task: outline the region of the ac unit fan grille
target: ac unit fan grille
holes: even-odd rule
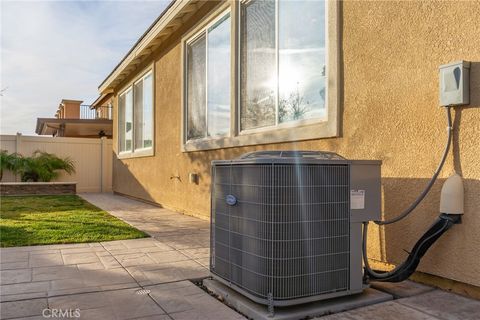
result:
[[[213,167],[212,216],[212,258],[211,271],[216,275],[259,298],[268,299],[269,295],[275,300],[286,300],[348,290],[349,284],[350,252],[349,165],[315,165],[251,164],[247,165],[218,165]],[[234,205],[228,205],[225,200],[227,195],[234,195],[238,202]]]

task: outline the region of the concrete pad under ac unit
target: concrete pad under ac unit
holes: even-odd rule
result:
[[[288,307],[276,307],[273,318],[269,313],[267,306],[256,303],[234,291],[218,281],[211,279],[206,279],[202,283],[209,291],[222,299],[225,303],[244,315],[249,318],[259,320],[295,320],[341,312],[357,308],[388,301],[393,299],[392,295],[370,288],[366,289],[363,293],[355,295],[346,296]]]

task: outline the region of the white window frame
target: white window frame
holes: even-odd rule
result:
[[[218,140],[219,138],[223,138],[231,136],[231,120],[229,125],[230,131],[224,134],[219,134],[211,136],[208,136],[208,29],[220,21],[229,13],[230,25],[233,22],[231,9],[229,8],[217,14],[216,13],[215,18],[196,30],[192,36],[188,36],[183,45],[183,55],[182,64],[185,71],[183,84],[184,90],[184,106],[185,122],[184,135],[187,143],[194,143],[200,141]],[[188,139],[188,118],[189,112],[187,103],[188,103],[187,97],[188,93],[188,80],[187,76],[188,68],[187,69],[188,59],[187,51],[189,45],[199,39],[205,33],[206,50],[205,73],[205,86],[206,90],[205,99],[205,124],[206,136],[202,138],[192,139]],[[232,105],[232,96],[230,99],[230,105]],[[231,32],[230,36],[231,40],[233,36]],[[230,113],[230,121],[232,116]],[[231,52],[232,54],[232,47]]]
[[[238,110],[237,125],[239,129],[239,135],[247,135],[255,133],[259,133],[273,131],[279,129],[300,127],[317,123],[328,121],[328,85],[325,89],[325,108],[326,112],[325,117],[310,119],[304,119],[294,120],[282,123],[279,123],[278,115],[279,105],[279,86],[278,79],[280,63],[279,62],[279,4],[280,0],[275,0],[275,68],[277,79],[275,97],[275,124],[272,125],[248,129],[242,129],[241,124],[241,95],[240,97],[241,84],[239,85],[238,96],[238,104],[239,108]],[[325,37],[326,41],[325,46],[327,50],[328,46],[328,7],[329,3],[325,0],[325,9],[327,24],[325,32]],[[241,22],[239,18],[238,39],[239,37],[238,61],[241,61],[241,33],[242,29]],[[326,77],[327,79],[326,83],[328,83],[328,51],[325,58]],[[239,80],[240,79],[242,66],[239,62],[238,69]],[[242,0],[241,4],[245,5],[254,0]]]
[[[132,146],[131,150],[125,151],[121,151],[120,146],[121,142],[118,138],[118,150],[117,154],[118,158],[122,159],[139,157],[154,156],[155,136],[155,78],[155,74],[153,65],[148,67],[140,73],[140,75],[136,77],[121,89],[118,97],[125,94],[128,90],[132,90]],[[151,117],[152,121],[152,146],[148,147],[136,148],[135,143],[136,126],[135,125],[135,92],[134,87],[138,82],[146,80],[144,79],[150,75],[151,75],[152,79],[152,112]],[[143,107],[143,99],[145,99],[144,91],[142,89],[142,109]],[[120,117],[118,115],[117,120],[117,128],[119,128],[119,121]],[[118,98],[117,100],[117,106],[118,104]]]
[[[124,128],[123,133],[123,141],[119,139],[118,140],[118,148],[119,154],[124,154],[131,153],[132,150],[123,150],[122,152],[122,144],[124,148],[125,147],[126,141],[126,133],[125,131],[127,122],[126,119],[126,109],[127,103],[126,105],[126,100],[124,97],[125,103],[125,105],[123,111]],[[128,87],[119,94],[117,101],[118,105],[118,112],[120,112],[119,103],[119,101],[120,97],[125,96],[125,98],[128,92],[128,91],[132,88]],[[120,116],[118,116],[117,125],[118,130],[120,133]],[[133,100],[132,102],[132,114],[133,112]],[[133,134],[133,126],[132,128],[132,136]],[[132,100],[133,98],[133,91],[132,93]],[[133,148],[133,143],[132,146]]]
[[[151,96],[152,102],[152,113],[151,115],[153,123],[155,114],[153,110],[154,97],[153,83],[154,81],[153,76],[153,72],[154,71],[150,70],[149,71],[144,74],[144,75],[140,77],[132,84],[132,88],[134,88],[136,84],[142,81],[144,82],[147,77],[150,76],[152,77],[152,98]],[[146,152],[151,149],[153,148],[153,144],[154,132],[152,132],[152,146],[150,147],[135,148],[135,142],[133,145],[134,149],[134,153],[139,153]],[[145,92],[142,87],[142,116],[143,114],[143,110],[144,92]],[[135,122],[135,103],[133,105],[133,116]],[[135,102],[135,91],[135,90],[133,90],[133,98]],[[134,126],[134,135],[136,130],[135,125]],[[154,131],[153,127],[155,126],[152,126],[152,131]],[[142,143],[143,141],[143,136],[142,138]]]
[[[296,120],[279,124],[276,118],[276,125],[264,127],[242,130],[240,124],[241,119],[240,112],[240,74],[241,70],[240,59],[241,52],[240,48],[241,24],[240,16],[241,6],[253,0],[232,1],[220,5],[209,15],[194,26],[191,31],[182,38],[182,57],[181,61],[182,75],[182,124],[181,147],[182,152],[210,150],[232,147],[288,142],[336,137],[340,136],[340,113],[342,100],[340,87],[341,83],[340,28],[340,22],[341,2],[337,0],[326,0],[326,6],[326,59],[325,63],[326,69],[326,85],[325,102],[326,118]],[[231,51],[232,55],[231,82],[231,92],[230,135],[223,137],[210,137],[193,140],[186,140],[187,119],[186,90],[187,85],[186,68],[186,48],[187,41],[191,41],[194,35],[199,35],[212,20],[218,21],[227,8],[230,10],[231,26]],[[278,11],[275,18],[278,19]],[[278,108],[278,101],[275,107]]]

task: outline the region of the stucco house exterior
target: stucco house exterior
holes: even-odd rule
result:
[[[191,215],[210,218],[210,162],[216,159],[231,159],[249,151],[270,149],[334,151],[349,159],[382,159],[383,210],[385,219],[392,218],[411,203],[424,188],[437,166],[446,137],[444,111],[438,105],[438,69],[440,65],[459,60],[471,61],[470,107],[454,109],[454,129],[453,148],[441,174],[427,198],[411,216],[401,222],[385,227],[372,227],[369,237],[369,256],[377,262],[391,264],[402,262],[408,250],[438,214],[440,189],[444,180],[455,171],[463,176],[465,189],[465,213],[463,221],[438,241],[422,260],[417,278],[435,284],[467,291],[479,297],[480,277],[480,87],[480,2],[386,1],[246,1],[173,1],[99,86],[100,100],[113,99],[113,190],[118,193],[153,203]]]

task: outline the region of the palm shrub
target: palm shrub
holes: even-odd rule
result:
[[[69,174],[75,173],[75,169],[73,161],[69,157],[61,158],[53,154],[36,150],[31,157],[24,157],[17,169],[17,173],[21,174],[21,181],[24,182],[48,182],[58,178],[60,171],[64,171]]]
[[[10,171],[15,174],[20,166],[22,161],[23,161],[23,157],[19,154],[15,153],[10,154],[5,150],[0,150],[0,181],[2,180],[4,171]]]

